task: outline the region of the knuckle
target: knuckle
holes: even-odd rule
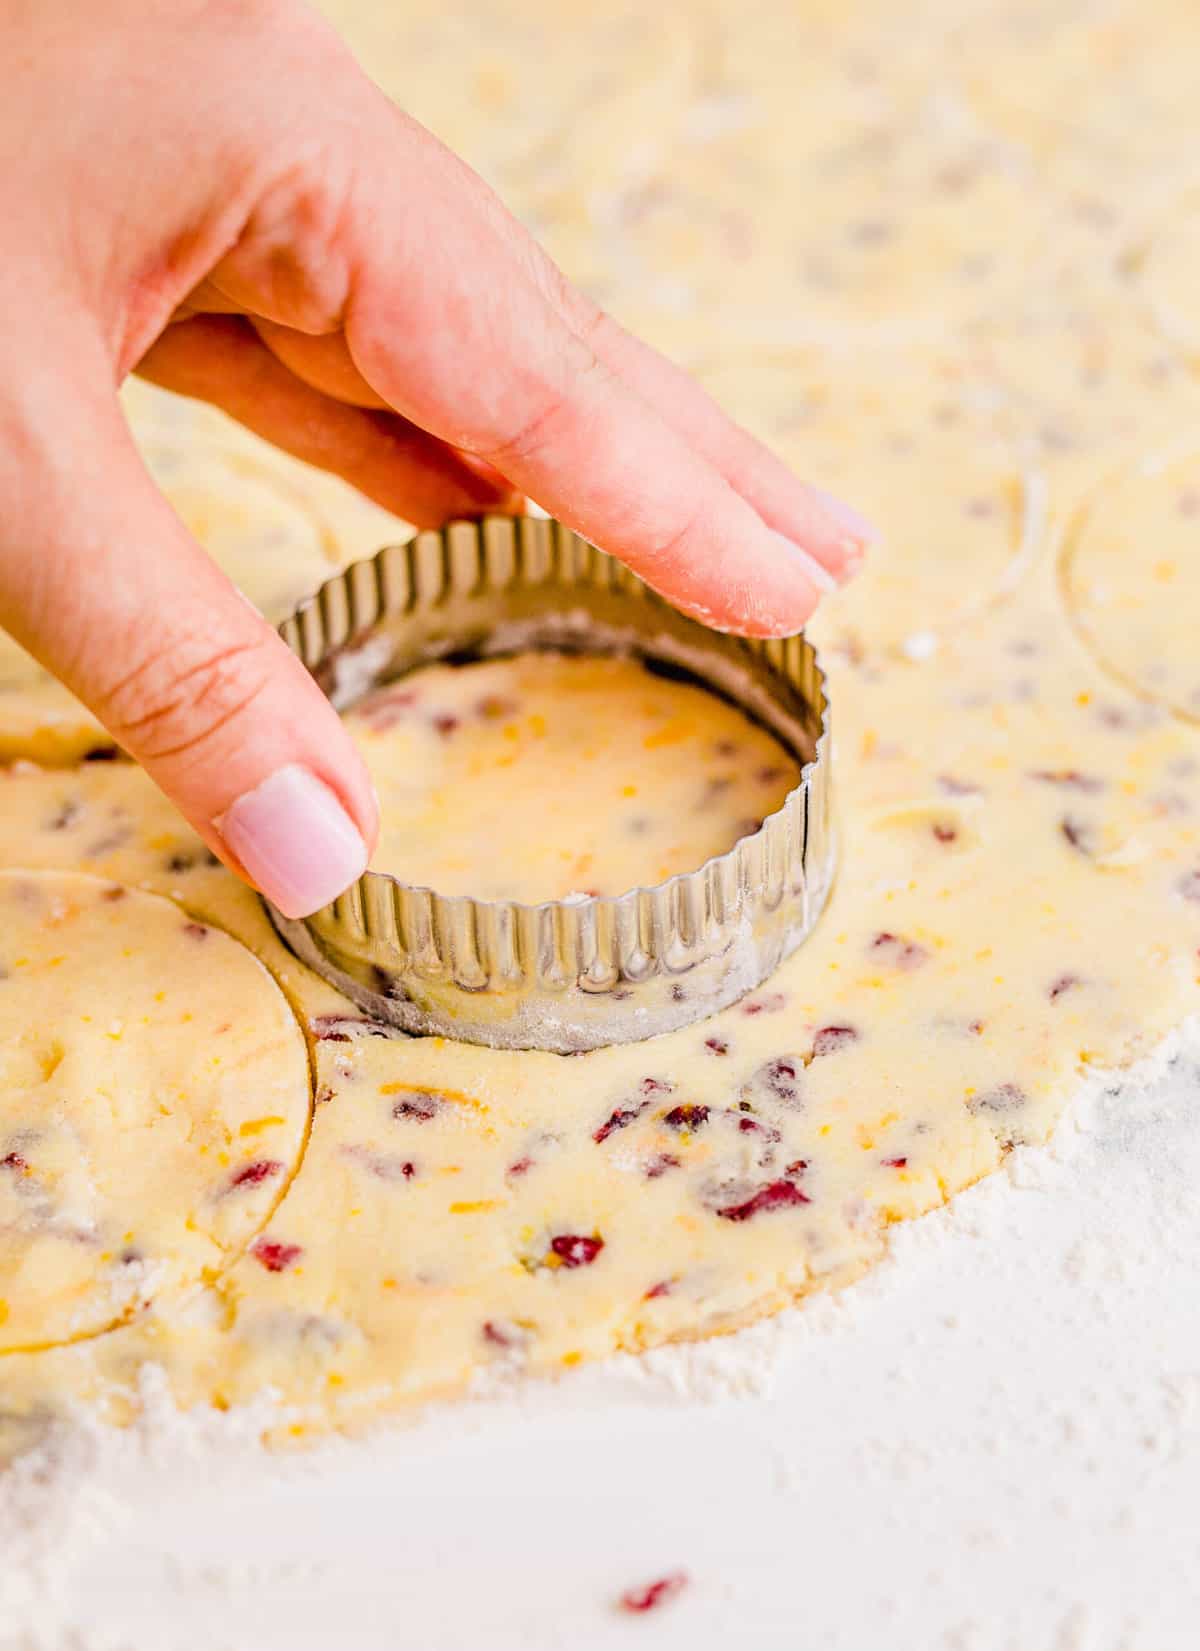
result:
[[[101,693],[98,710],[115,737],[144,761],[199,755],[253,706],[267,686],[271,674],[265,641],[254,639],[215,645],[203,635],[191,634],[153,648]]]

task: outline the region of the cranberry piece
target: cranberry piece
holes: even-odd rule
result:
[[[763,1185],[748,1198],[739,1203],[716,1209],[716,1214],[721,1218],[735,1222],[745,1221],[760,1213],[777,1209],[805,1205],[811,1202],[808,1196],[790,1180],[781,1179]]]
[[[1094,843],[1093,834],[1089,826],[1070,816],[1064,816],[1060,823],[1061,834],[1072,848],[1086,856],[1091,856],[1094,852]]]
[[[433,728],[443,738],[448,737],[460,727],[460,718],[450,713],[436,713],[432,719]]]
[[[638,1106],[623,1109],[619,1108],[613,1111],[609,1118],[593,1133],[593,1140],[600,1145],[614,1132],[624,1129],[644,1111],[648,1102]]]
[[[775,1097],[784,1101],[795,1101],[798,1097],[802,1063],[789,1057],[779,1057],[767,1064],[761,1071],[759,1075],[764,1087]]]
[[[643,1299],[650,1300],[664,1297],[671,1293],[673,1286],[673,1280],[661,1280],[650,1287],[644,1294]]]
[[[281,1162],[272,1160],[256,1160],[246,1165],[234,1174],[230,1182],[231,1189],[258,1185],[283,1172],[284,1166]]]
[[[688,1103],[675,1106],[663,1116],[662,1122],[669,1127],[676,1129],[699,1129],[707,1123],[710,1111],[708,1105]]]
[[[829,1025],[819,1029],[814,1036],[812,1052],[814,1058],[831,1055],[857,1041],[860,1035],[855,1027],[840,1025]]]
[[[534,1160],[527,1155],[513,1162],[506,1171],[506,1175],[510,1177],[518,1177],[522,1176],[533,1166]]]
[[[900,1169],[907,1167],[908,1161],[907,1156],[897,1156],[881,1160],[882,1166]]]
[[[419,1122],[430,1121],[441,1109],[441,1100],[434,1094],[424,1091],[414,1091],[403,1099],[396,1102],[392,1110],[392,1117],[398,1121],[405,1119],[412,1119]]]
[[[648,1096],[659,1093],[671,1093],[675,1087],[672,1082],[652,1077],[644,1077],[639,1084],[639,1089],[641,1094]]]
[[[797,1159],[785,1166],[785,1174],[790,1177],[799,1176],[808,1170],[810,1161],[802,1159]]]
[[[927,961],[929,954],[925,947],[900,935],[882,931],[871,942],[871,952],[890,966],[902,971],[907,972],[919,967]]]
[[[1048,989],[1048,997],[1052,1002],[1057,1000],[1061,995],[1082,984],[1080,977],[1074,974],[1066,973],[1057,978]]]
[[[198,941],[205,941],[208,937],[209,931],[207,927],[195,922],[186,922],[183,927],[183,932]]]
[[[530,1338],[529,1330],[525,1326],[510,1320],[488,1320],[482,1325],[482,1333],[485,1340],[494,1346],[510,1351],[524,1346]]]
[[[783,1008],[787,1000],[785,993],[775,992],[744,1001],[741,1006],[742,1013],[752,1017],[764,1013],[775,1013]]]
[[[583,1266],[591,1265],[604,1247],[604,1240],[598,1236],[574,1235],[564,1234],[553,1237],[550,1244],[550,1251],[557,1257],[564,1267],[572,1269]]]
[[[946,844],[956,841],[958,837],[958,832],[956,828],[941,821],[933,823],[932,832],[937,841]]]
[[[251,1252],[264,1268],[271,1273],[280,1273],[292,1266],[302,1253],[302,1247],[296,1244],[259,1237],[251,1247]]]
[[[658,1608],[680,1593],[688,1585],[687,1573],[680,1571],[659,1578],[652,1582],[626,1590],[620,1597],[620,1609],[632,1613],[642,1613]]]
[[[658,1179],[670,1169],[681,1167],[681,1160],[673,1155],[664,1153],[651,1158],[645,1166],[645,1174],[647,1179]]]
[[[714,1036],[706,1039],[704,1046],[714,1056],[723,1057],[729,1054],[729,1043],[725,1040]]]
[[[15,1171],[26,1172],[29,1167],[27,1160],[19,1153],[12,1151],[0,1160],[0,1168],[7,1168]]]

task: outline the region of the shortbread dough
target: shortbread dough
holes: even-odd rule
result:
[[[373,1026],[283,950],[254,896],[224,871],[132,765],[13,766],[0,777],[0,866],[69,873],[167,897],[177,929],[138,923],[136,956],[158,985],[247,1029],[283,1012],[251,954],[268,968],[308,1032],[315,1080],[312,1131],[296,1176],[205,1272],[183,1220],[162,1255],[191,1285],[163,1289],[127,1323],[42,1351],[0,1355],[0,1453],[11,1417],[49,1418],[81,1397],[118,1420],[136,1407],[138,1368],[155,1361],[181,1402],[229,1405],[275,1393],[284,1434],[355,1422],[502,1371],[560,1371],[612,1351],[729,1329],[854,1276],[883,1253],[890,1223],[922,1214],[1000,1164],[1013,1143],[1045,1141],[1086,1072],[1137,1057],[1200,1004],[1200,767],[1189,490],[1200,431],[1195,355],[1153,307],[1200,291],[1188,235],[1167,235],[1197,141],[1194,8],[1185,0],[1084,0],[1052,18],[1033,0],[845,5],[667,3],[618,39],[607,13],[523,3],[511,33],[462,0],[415,12],[395,50],[372,0],[328,0],[390,90],[442,119],[592,289],[688,363],[796,468],[878,515],[885,541],[860,580],[825,603],[814,625],[832,692],[841,864],[830,906],[811,941],[742,1004],[660,1040],[567,1058],[402,1038]],[[187,1214],[205,1207],[207,1158],[157,1187],[121,1145],[122,1187]],[[372,760],[385,777],[440,736],[400,724],[371,732]],[[46,992],[23,1032],[29,1048],[68,1043],[62,997]],[[115,942],[86,973],[96,1003],[109,1005],[130,964]],[[51,1293],[21,1309],[39,1344],[73,1334]],[[182,440],[179,405],[159,397],[140,428],[150,443]],[[223,964],[193,978],[183,923],[207,925]],[[343,556],[360,520],[333,497],[325,518]],[[626,681],[611,684],[604,725],[637,724]],[[571,795],[586,798],[588,720],[571,755]],[[465,886],[496,871],[464,830]],[[464,786],[443,817],[464,823],[480,793]],[[157,1049],[137,1067],[147,1086],[162,1058]]]
[[[346,716],[379,793],[383,828],[372,866],[438,892],[531,903],[586,893],[614,895],[694,870],[760,826],[799,781],[799,766],[770,734],[699,686],[669,678],[633,660],[536,653],[460,666],[434,665],[410,674],[361,702]]]
[[[172,903],[76,872],[0,873],[0,1353],[92,1336],[220,1274],[266,1221],[297,1166],[308,1126],[309,1086],[304,1042],[280,992],[259,964],[223,933],[189,917]]]

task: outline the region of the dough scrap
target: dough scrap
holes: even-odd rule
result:
[[[93,1336],[218,1275],[264,1224],[298,1164],[309,1122],[309,1085],[304,1040],[268,973],[224,934],[190,919],[170,902],[73,872],[0,872],[0,1353]]]

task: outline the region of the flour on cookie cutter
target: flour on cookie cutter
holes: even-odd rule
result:
[[[829,719],[823,673],[805,637],[749,641],[715,632],[679,613],[621,564],[551,519],[492,517],[423,533],[350,567],[327,583],[278,628],[339,710],[424,663],[499,656],[532,649],[633,655],[688,678],[726,698],[775,735],[801,765],[801,780],[760,828],[696,870],[611,897],[572,896],[535,905],[447,896],[371,870],[333,903],[305,920],[290,920],[268,907],[276,928],[295,954],[372,1016],[416,1035],[439,1035],[492,1046],[570,1053],[651,1037],[702,1019],[754,989],[812,932],[832,885],[836,854],[831,808]]]

